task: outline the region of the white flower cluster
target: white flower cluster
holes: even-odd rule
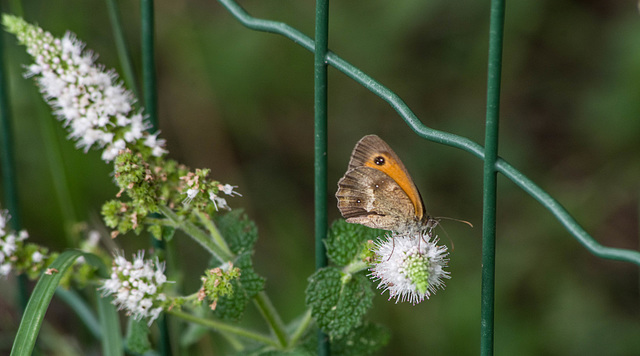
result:
[[[115,71],[107,71],[94,63],[97,56],[88,51],[83,51],[85,45],[69,32],[61,39],[55,37],[36,26],[31,25],[16,17],[5,16],[4,20],[10,32],[15,32],[19,40],[26,45],[28,53],[35,58],[35,63],[29,66],[26,76],[35,78],[44,97],[54,109],[55,114],[69,131],[69,137],[77,141],[77,146],[86,152],[93,146],[103,148],[102,159],[108,162],[114,159],[120,151],[127,147],[132,148],[140,139],[144,146],[149,147],[152,155],[160,157],[167,152],[164,148],[165,140],[157,138],[158,134],[152,135],[145,131],[150,128],[140,112],[133,113],[134,95],[124,88]]]
[[[373,251],[377,256],[378,260],[372,269],[370,276],[374,279],[380,281],[377,288],[390,293],[389,299],[396,298],[396,302],[401,301],[408,301],[415,305],[430,297],[439,288],[444,288],[443,278],[450,278],[448,271],[444,271],[448,261],[447,247],[437,245],[437,237],[432,238],[431,230],[415,233],[394,234],[376,242]]]
[[[185,206],[190,204],[202,190],[204,192],[206,188],[200,181],[200,176],[196,173],[189,172],[188,174],[179,178],[185,181],[188,188],[185,193],[187,195],[182,202]],[[223,198],[213,192],[213,190],[209,190],[209,198],[213,203],[216,210],[223,209],[231,210],[225,198]],[[222,192],[229,196],[233,197],[234,195],[239,196],[243,195],[234,190],[238,187],[227,184],[217,184],[218,193]]]
[[[149,318],[148,324],[151,325],[163,310],[162,304],[167,300],[166,294],[162,293],[163,284],[168,282],[164,272],[165,265],[156,260],[155,263],[151,260],[144,260],[144,251],[140,251],[137,255],[134,255],[134,262],[129,262],[123,255],[116,255],[114,259],[110,279],[105,280],[102,287],[104,296],[114,295],[114,299],[113,304],[117,305],[119,309],[125,309],[128,315],[133,315],[135,319]]]
[[[21,242],[28,238],[28,234],[24,229],[17,234],[13,232],[7,233],[6,227],[10,217],[7,210],[0,212],[0,277],[7,277],[11,272],[16,261],[17,257],[15,254],[21,245]],[[42,255],[37,251],[32,258],[35,262],[40,262],[42,259]]]
[[[220,208],[221,209],[225,209],[229,210],[231,209],[228,204],[225,198],[219,196],[210,192],[209,194],[209,198],[214,204],[216,211]],[[238,186],[233,186],[229,184],[223,184],[218,185],[219,191],[221,191],[227,195],[232,197],[236,195],[241,197],[242,195],[234,190]]]

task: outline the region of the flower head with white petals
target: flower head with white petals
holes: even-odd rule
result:
[[[27,47],[27,52],[34,58],[35,63],[29,66],[25,75],[35,79],[43,96],[54,109],[54,113],[67,129],[71,139],[76,140],[77,146],[86,152],[93,147],[103,148],[102,159],[108,162],[113,160],[122,149],[129,148],[158,157],[162,156],[167,152],[164,148],[165,140],[157,138],[158,133],[150,134],[146,131],[151,127],[141,113],[134,111],[135,96],[124,87],[115,71],[106,71],[102,66],[95,64],[96,55],[84,49],[85,45],[68,31],[63,38],[56,38],[50,33],[15,16],[3,15],[3,23],[8,32],[14,33],[20,42]]]
[[[114,295],[113,303],[121,309],[125,309],[128,315],[132,315],[136,319],[148,318],[150,326],[167,304],[167,297],[162,291],[167,279],[164,273],[165,265],[157,260],[144,259],[144,251],[140,251],[134,258],[133,262],[128,261],[123,255],[116,255],[114,259],[110,279],[104,280],[101,288],[104,296]]]
[[[374,245],[373,250],[378,259],[371,269],[371,279],[379,280],[378,289],[389,290],[389,299],[396,298],[396,302],[401,301],[408,301],[415,305],[430,297],[438,288],[443,289],[444,285],[443,279],[450,278],[449,272],[444,270],[448,261],[447,247],[437,245],[438,239],[432,236],[430,229],[417,233],[395,233],[380,240]]]

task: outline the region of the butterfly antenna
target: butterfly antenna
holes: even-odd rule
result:
[[[446,217],[435,217],[433,219],[439,222],[441,220],[449,220],[458,222],[463,223],[467,225],[472,228],[473,228],[473,224],[468,221],[454,218]]]
[[[451,244],[451,251],[453,252],[455,249],[455,245],[453,241],[450,237],[448,233],[440,223],[441,219],[452,220],[461,221],[459,222],[464,222],[472,226],[471,224],[465,221],[460,220],[451,218],[443,217],[429,217],[429,223],[433,225],[430,225],[430,231],[439,226],[442,230]]]
[[[391,253],[388,258],[386,262],[388,262],[392,256],[395,248],[395,238],[392,236],[389,237],[392,239],[392,249]]]

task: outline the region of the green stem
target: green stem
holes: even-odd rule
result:
[[[213,238],[214,242],[218,244],[221,248],[225,250],[228,255],[233,255],[232,251],[231,251],[226,242],[215,225],[212,220],[207,217],[204,213],[196,209],[194,211],[201,222],[205,226],[209,232],[211,238]]]
[[[217,245],[211,238],[211,237],[192,223],[182,219],[169,208],[160,204],[158,208],[165,217],[173,223],[175,227],[181,229],[204,247],[220,261],[228,261],[233,260],[234,256],[231,254],[221,246]]]
[[[307,329],[311,323],[312,319],[312,316],[311,309],[307,309],[303,318],[300,322],[297,328],[292,334],[289,343],[289,345],[296,345],[298,341],[304,334]]]
[[[229,261],[234,259],[234,255],[229,251],[228,247],[218,232],[217,236],[222,242],[220,245],[214,236],[215,240],[193,224],[182,219],[169,208],[160,204],[159,209],[164,216],[176,227],[181,229],[208,250],[220,261]],[[279,315],[273,306],[266,293],[261,292],[254,298],[254,302],[268,324],[278,339],[281,347],[287,347],[287,338],[284,325]],[[213,230],[217,231],[214,225]]]
[[[148,225],[159,225],[169,227],[176,227],[175,223],[172,221],[165,218],[161,218],[149,217],[149,216],[144,219],[144,223]]]
[[[221,334],[227,341],[237,353],[238,353],[244,349],[244,344],[239,340],[238,339],[237,335],[235,335],[227,333],[221,333]]]
[[[361,260],[356,261],[352,262],[348,265],[346,266],[342,269],[342,273],[353,274],[357,273],[366,269],[370,266],[369,264]]]
[[[79,236],[74,231],[73,227],[75,223],[79,221],[74,206],[70,188],[70,184],[66,170],[65,160],[60,146],[60,142],[56,128],[57,123],[50,113],[40,109],[42,113],[41,118],[42,118],[40,127],[45,146],[45,153],[51,174],[55,193],[58,201],[59,211],[61,212],[67,245],[72,247],[78,240]]]
[[[123,29],[116,0],[106,0],[107,6],[115,43],[119,59],[120,64],[122,68],[123,77],[127,87],[131,89],[137,98],[140,98],[140,92],[136,83],[132,62],[127,48]]]
[[[233,334],[257,341],[278,348],[282,347],[272,339],[264,335],[258,333],[217,321],[202,318],[180,311],[174,309],[166,312],[172,315],[217,331],[229,333]]]
[[[286,348],[289,344],[286,333],[284,324],[276,310],[265,292],[264,291],[257,294],[254,298],[254,302],[258,308],[275,335],[278,339],[281,348]]]

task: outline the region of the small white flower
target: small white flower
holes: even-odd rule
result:
[[[16,236],[13,234],[8,234],[4,239],[0,240],[0,245],[2,249],[2,252],[7,256],[11,256],[17,249],[16,240]]]
[[[186,193],[187,195],[187,197],[183,200],[182,204],[186,205],[190,204],[193,199],[195,198],[199,191],[198,189],[192,188],[190,189],[188,189]]]
[[[145,146],[152,148],[152,155],[158,157],[159,157],[167,153],[168,152],[164,149],[165,143],[166,145],[166,140],[162,139],[158,139],[159,131],[158,133],[151,135],[147,136],[147,137],[144,142]]]
[[[6,210],[2,211],[0,211],[0,236],[4,236],[6,234],[5,230],[7,221],[8,221],[9,217],[8,211]]]
[[[24,242],[29,236],[26,230],[22,230],[16,233],[15,231],[7,231],[7,224],[10,219],[10,215],[7,210],[0,210],[0,277],[6,277],[13,270],[14,266],[24,261],[18,261],[19,257],[19,253],[24,247]],[[39,263],[44,257],[40,252],[34,252],[32,255],[32,263]]]
[[[38,251],[37,251],[32,254],[32,259],[33,263],[38,263],[42,261],[44,257],[44,255]]]
[[[223,191],[226,194],[230,196],[233,196],[234,194],[238,196],[242,196],[241,194],[233,190],[238,187],[237,186],[233,186],[229,184],[224,184],[226,185],[218,185],[219,190]]]
[[[109,279],[103,281],[103,285],[99,288],[103,290],[103,296],[114,295],[113,304],[117,305],[120,309],[125,309],[129,315],[133,315],[137,319],[148,318],[148,324],[151,325],[163,309],[162,302],[167,300],[166,294],[162,293],[163,286],[167,281],[164,271],[165,265],[157,260],[144,259],[144,251],[141,251],[135,255],[132,263],[121,255],[116,255],[113,262],[112,271]]]
[[[17,241],[23,241],[27,239],[29,236],[28,232],[25,230],[21,230],[18,235]]]
[[[211,192],[209,194],[209,198],[214,204],[214,206],[217,212],[220,209],[225,209],[230,210],[230,208],[227,203],[226,199],[222,198]]]
[[[87,241],[87,246],[91,248],[98,246],[101,236],[99,231],[95,230],[91,230],[88,234]]]
[[[0,266],[0,277],[4,277],[8,276],[12,269],[12,264],[8,262],[1,265]]]
[[[437,245],[438,237],[432,238],[431,230],[415,233],[395,233],[376,242],[373,250],[379,259],[370,270],[372,279],[379,280],[378,289],[389,290],[389,299],[396,298],[396,302],[401,301],[408,301],[415,305],[430,297],[438,288],[443,289],[444,285],[443,278],[450,278],[448,271],[444,271],[448,261],[447,247]]]

